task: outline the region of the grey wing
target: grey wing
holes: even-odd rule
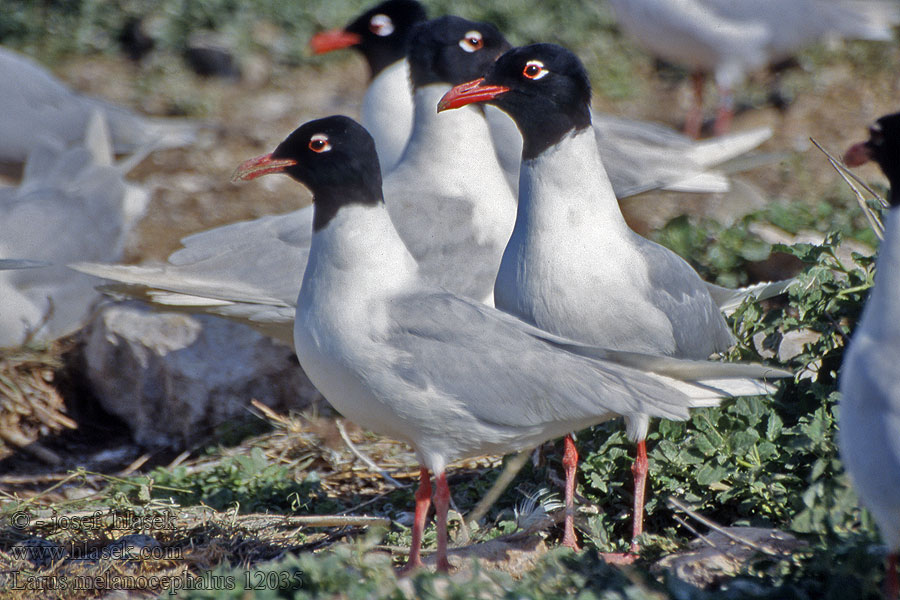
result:
[[[0,48],[0,106],[4,106],[4,114],[0,122],[0,161],[23,162],[37,141],[53,139],[70,144],[81,139],[91,115],[99,109],[109,122],[114,149],[118,153],[134,152],[150,143],[158,147],[170,147],[188,144],[195,139],[199,125],[195,123],[160,119],[150,119],[104,101],[78,94],[69,89],[42,67],[28,58],[6,49]]]
[[[603,161],[617,197],[622,198],[661,188],[677,191],[702,192],[717,192],[728,191],[730,184],[725,174],[709,170],[717,165],[748,152],[770,137],[772,129],[766,128],[722,136],[710,141],[696,142],[667,127],[657,124],[594,113],[592,117],[596,137]]]
[[[765,22],[769,31],[769,50],[774,59],[781,58],[794,52],[804,46],[821,40],[823,36],[834,34],[849,38],[888,41],[893,39],[891,27],[900,22],[900,7],[897,3],[877,0],[794,0],[789,2],[782,0],[761,0],[751,3],[728,0],[706,0],[707,4],[717,12],[727,18],[748,22]]]
[[[394,371],[409,384],[423,388],[434,388],[462,403],[467,411],[482,421],[509,426],[529,427],[546,423],[592,423],[618,415],[646,414],[678,419],[686,418],[691,402],[675,382],[612,363],[590,359],[562,350],[529,334],[530,328],[514,318],[491,308],[447,293],[413,294],[391,302],[389,315],[395,324],[384,341],[401,357]]]
[[[643,252],[648,268],[649,285],[647,291],[649,301],[666,314],[671,322],[675,345],[675,356],[682,358],[704,359],[712,354],[727,350],[734,342],[732,334],[706,284],[686,261],[673,252],[656,243],[640,238]]]
[[[153,303],[186,311],[220,315],[252,326],[266,335],[292,344],[295,306],[307,260],[312,232],[312,209],[302,209],[289,214],[264,217],[256,220],[233,224],[190,236],[183,240],[185,247],[170,256],[170,264],[154,267],[140,267],[116,265],[78,264],[72,266],[78,270],[118,282],[112,289]]]
[[[503,249],[491,240],[480,239],[473,224],[474,212],[472,205],[455,198],[430,198],[427,203],[414,204],[406,199],[400,200],[402,194],[385,194],[390,200],[388,208],[397,231],[419,265],[419,271],[429,282],[458,294],[479,300],[492,298],[493,287]]]

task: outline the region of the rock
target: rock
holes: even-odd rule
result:
[[[667,570],[684,582],[702,588],[708,588],[739,574],[752,559],[762,555],[759,549],[780,554],[787,554],[806,544],[789,533],[773,529],[745,527],[723,527],[722,530],[741,540],[745,540],[757,548],[737,541],[718,531],[713,531],[702,539],[694,540],[687,551],[667,556],[660,560],[652,566],[651,571],[655,573]]]
[[[198,32],[189,37],[184,53],[185,60],[191,69],[200,76],[209,77],[217,77],[235,80],[240,80],[241,72],[234,57],[230,40],[226,37],[208,32]]]
[[[279,345],[248,328],[216,317],[154,312],[138,302],[109,305],[97,312],[86,330],[84,354],[89,382],[104,409],[124,420],[128,425],[136,442],[144,446],[182,448],[199,439],[230,419],[248,416],[249,401],[254,398],[280,412],[303,409],[320,397],[299,366],[292,349]]]
[[[482,568],[502,571],[515,578],[519,578],[532,569],[537,561],[549,551],[543,539],[537,535],[527,536],[508,536],[460,547],[448,549],[448,558],[455,570],[453,577],[464,579],[468,577],[473,560]],[[431,554],[423,558],[423,563],[429,567],[433,567],[436,561],[436,554]]]

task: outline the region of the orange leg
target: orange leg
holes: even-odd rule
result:
[[[575,478],[578,459],[578,454],[571,434],[567,434],[564,439],[564,447],[563,464],[565,471],[565,510],[564,533],[562,545],[570,548],[576,552],[580,550],[576,538],[574,528],[574,502]]]
[[[898,553],[890,553],[887,559],[886,576],[884,586],[884,594],[887,600],[895,600],[900,594],[900,579],[898,579]]]
[[[421,544],[428,512],[431,501],[431,487],[429,471],[424,467],[420,468],[420,483],[415,495],[415,511],[410,552],[407,563],[399,570],[398,575],[404,576],[423,566],[420,555]]]
[[[445,473],[441,472],[436,478],[436,491],[434,501],[436,513],[437,543],[437,570],[445,573],[450,571],[450,564],[447,556],[448,538],[447,522],[450,496],[450,492]]]
[[[704,72],[696,71],[691,75],[694,90],[695,104],[688,114],[685,121],[684,130],[684,134],[694,139],[699,138],[703,120],[703,101],[705,77]]]
[[[643,515],[645,500],[646,481],[648,470],[648,460],[646,452],[646,445],[645,440],[640,440],[637,445],[637,452],[635,460],[632,466],[632,471],[634,479],[633,529],[632,539],[630,551],[635,554],[640,550],[636,540],[643,533]]]

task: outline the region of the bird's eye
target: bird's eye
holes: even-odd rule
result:
[[[536,80],[540,79],[550,72],[544,67],[543,63],[537,60],[529,60],[526,64],[523,70],[523,74],[527,79]]]
[[[370,19],[369,28],[371,32],[378,36],[383,37],[391,35],[394,31],[394,25],[391,18],[384,14],[376,14]]]
[[[465,51],[471,53],[481,49],[484,45],[482,33],[473,30],[466,33],[464,37],[459,42],[459,46]]]
[[[317,153],[322,153],[331,150],[332,146],[328,140],[328,136],[324,134],[317,134],[312,136],[308,145],[309,149]]]

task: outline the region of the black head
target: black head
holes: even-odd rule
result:
[[[363,126],[346,116],[333,116],[306,123],[295,130],[271,153],[246,161],[237,168],[231,180],[247,181],[270,173],[284,173],[311,189],[315,209],[313,226],[316,231],[325,226],[342,206],[355,203],[374,205],[383,201],[380,167],[373,139]]]
[[[556,44],[535,44],[512,49],[501,56],[484,75],[483,79],[459,85],[445,95],[437,110],[455,108],[474,102],[486,102],[497,106],[509,114],[517,124],[523,136],[523,159],[533,158],[549,147],[559,142],[567,133],[590,126],[590,108],[591,90],[587,74],[581,62],[573,53]]]
[[[509,49],[510,45],[497,28],[488,23],[476,22],[453,16],[446,16],[416,25],[410,37],[407,52],[413,86],[418,87],[434,83],[459,84],[481,76],[500,55]]]
[[[309,42],[315,53],[322,53],[342,48],[352,47],[358,49],[368,61],[372,78],[376,76],[385,68],[404,57],[409,36],[415,25],[428,19],[425,10],[417,0],[387,0],[367,11],[355,19],[342,29],[316,34]]]
[[[845,153],[844,160],[850,166],[858,166],[871,160],[876,162],[890,182],[891,191],[889,200],[893,206],[900,205],[900,112],[879,118],[869,129],[870,136],[868,140],[854,145]]]

